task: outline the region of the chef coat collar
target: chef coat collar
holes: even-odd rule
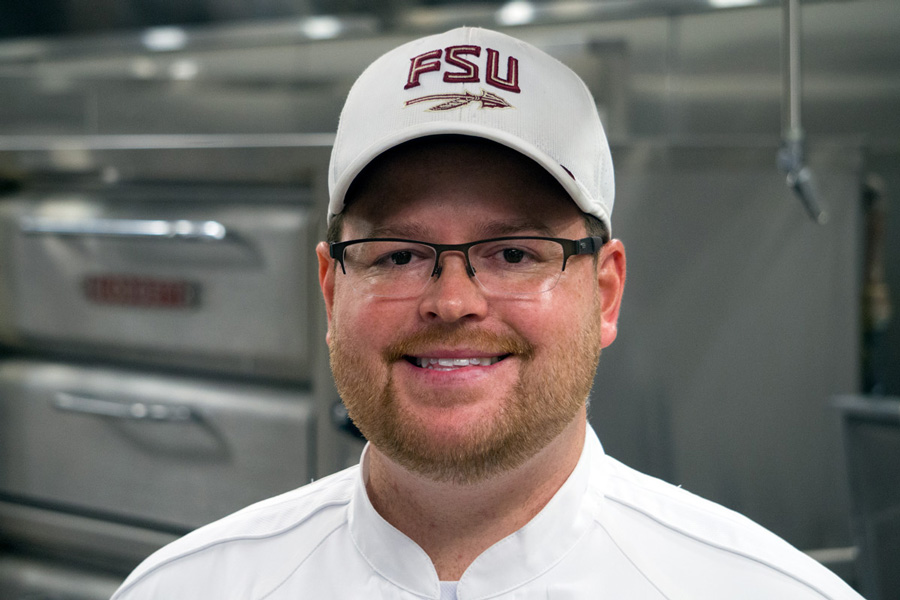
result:
[[[477,557],[461,577],[457,591],[459,600],[475,600],[491,597],[514,589],[543,574],[559,561],[589,529],[599,507],[598,495],[587,493],[593,463],[602,460],[603,449],[593,429],[588,425],[582,455],[570,476],[544,508],[522,528],[493,545]],[[440,585],[436,571],[428,555],[413,541],[382,518],[370,502],[365,487],[368,445],[363,453],[358,477],[349,509],[349,528],[357,548],[378,573],[399,587],[417,595],[435,599],[440,597]]]

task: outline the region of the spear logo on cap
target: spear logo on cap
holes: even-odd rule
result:
[[[441,103],[427,109],[428,112],[450,110],[463,107],[475,102],[481,102],[481,108],[513,108],[513,106],[500,96],[486,91],[482,88],[480,96],[467,92],[429,95],[407,101],[404,105],[409,106],[417,103],[433,101],[441,101]]]

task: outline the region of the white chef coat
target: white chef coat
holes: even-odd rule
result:
[[[635,471],[606,456],[594,432],[589,427],[584,451],[573,473],[544,509],[522,528],[488,549],[469,566],[456,586],[457,600],[496,599],[747,600],[857,600],[861,598],[834,574],[771,533],[742,516],[671,485]],[[112,600],[165,600],[440,599],[453,591],[453,585],[442,585],[428,556],[418,545],[385,521],[374,509],[364,489],[365,452],[361,464],[293,491],[256,504],[198,530],[154,553],[129,576]]]

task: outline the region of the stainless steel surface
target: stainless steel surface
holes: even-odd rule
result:
[[[861,157],[854,151],[836,147],[811,153],[810,162],[821,175],[825,197],[835,214],[825,227],[811,223],[785,187],[781,176],[772,166],[773,145],[759,148],[674,148],[636,146],[619,152],[616,165],[617,198],[614,228],[627,249],[629,276],[619,322],[619,338],[601,356],[589,414],[610,456],[745,514],[802,549],[849,546],[848,506],[839,421],[826,405],[828,397],[857,386],[859,330],[856,309],[859,291],[859,173]]]
[[[0,363],[0,496],[67,512],[90,514],[121,523],[186,531],[221,517],[251,503],[307,483],[314,476],[316,409],[310,396],[300,391],[240,383],[214,382],[203,379],[58,363],[9,359]],[[172,415],[187,409],[196,417],[190,420],[151,419],[127,420],[105,414],[131,411],[136,404],[162,407]],[[103,401],[104,410],[58,411],[59,394]]]
[[[18,152],[89,151],[118,150],[173,150],[218,148],[238,149],[245,153],[252,148],[330,148],[334,141],[335,133],[309,134],[272,134],[209,134],[205,135],[165,134],[40,136],[30,135],[5,135],[0,138],[0,151]],[[203,169],[204,175],[209,176],[209,170]]]
[[[5,551],[42,556],[53,557],[58,560],[115,574],[123,577],[152,552],[180,537],[182,530],[143,527],[75,513],[32,506],[19,501],[13,502],[0,499],[0,554]]]
[[[88,36],[32,37],[6,40],[0,46],[0,64],[51,58],[67,58],[95,53],[98,38],[111,52],[122,53],[147,51],[168,52],[175,50],[197,50],[226,47],[233,48],[250,48],[262,45],[281,44],[300,44],[336,38],[347,39],[372,36],[383,32],[384,28],[376,15],[355,14],[351,15],[315,15],[284,18],[255,19],[251,21],[230,20],[212,25],[181,26],[175,22],[170,26],[124,27],[117,31],[107,31]]]
[[[882,422],[887,424],[900,425],[900,397],[848,395],[836,396],[831,403],[847,418],[856,418],[873,422]]]
[[[832,402],[842,416],[845,452],[848,464],[854,540],[861,550],[858,562],[861,591],[868,600],[900,600],[900,572],[896,569],[900,554],[900,479],[900,462],[896,459],[900,453],[900,397],[843,395],[833,398]]]
[[[4,600],[108,600],[123,578],[101,572],[94,572],[80,568],[74,568],[58,561],[51,561],[0,553],[0,597]]]
[[[306,189],[286,189],[278,195],[244,186],[241,198],[218,198],[216,193],[193,188],[179,193],[163,187],[131,191],[114,187],[98,193],[56,190],[26,192],[0,203],[0,280],[9,310],[1,315],[0,340],[14,346],[113,359],[306,382],[310,380],[311,340],[310,307],[317,301],[313,271],[315,212]]]
[[[59,54],[36,54],[0,64],[0,76],[6,83],[0,92],[0,132],[15,137],[15,148],[35,147],[25,137],[42,136],[38,145],[46,148],[52,136],[185,134],[189,135],[276,136],[295,134],[333,134],[339,109],[349,85],[371,58],[417,34],[399,29],[362,37],[337,38],[302,44],[288,43],[259,24],[253,24],[256,45],[245,46],[225,28],[211,45],[189,46],[164,52],[142,48],[139,33],[132,34],[135,45],[127,50],[98,37],[80,41],[82,53],[65,49],[70,40],[41,40],[38,46],[59,47]],[[781,13],[778,2],[762,2],[758,8],[679,13],[665,12],[635,20],[614,20],[583,15],[564,27],[532,23],[507,29],[549,51],[584,75],[607,115],[607,129],[615,140],[660,136],[673,141],[709,136],[778,139],[781,121],[779,111],[783,89],[779,55]],[[810,136],[845,136],[848,142],[897,147],[896,103],[899,93],[896,75],[898,6],[893,0],[804,3],[804,126]],[[603,98],[613,89],[622,94],[621,108],[612,109]],[[608,69],[622,69],[624,83],[603,81]],[[608,3],[584,3],[588,10],[602,11]],[[535,9],[558,10],[567,3],[548,3]],[[118,143],[109,136],[91,143]],[[77,164],[60,157],[58,166]]]
[[[137,238],[215,241],[223,241],[227,236],[229,231],[218,221],[160,220],[83,218],[78,220],[31,217],[25,217],[20,222],[20,230],[25,233],[36,235],[42,234],[68,236],[124,238]]]
[[[96,12],[87,0],[64,0],[53,3],[52,15],[68,14],[63,32],[138,31],[132,35],[105,33],[106,43],[117,52],[145,49],[167,51],[225,45],[245,47],[275,42],[299,44],[330,39],[344,39],[400,30],[423,33],[464,24],[472,26],[495,27],[530,24],[554,25],[591,21],[606,22],[616,20],[685,15],[778,5],[780,0],[583,0],[461,2],[450,0],[405,0],[381,3],[360,2],[352,0],[311,2],[305,1],[254,3],[235,3],[228,0],[190,0],[173,5],[157,4],[150,9]],[[0,60],[17,60],[58,55],[78,55],[91,47],[80,36],[68,35],[62,44],[47,44],[45,39],[34,37],[12,41],[0,50]],[[198,21],[205,24],[182,26],[178,24]],[[0,15],[12,21],[19,14]],[[805,0],[807,4],[830,0]],[[198,10],[205,18],[196,19]]]

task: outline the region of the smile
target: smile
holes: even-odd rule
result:
[[[437,370],[451,370],[475,366],[490,366],[502,360],[506,356],[491,356],[493,357],[451,358],[417,357],[405,357],[409,362],[416,366],[423,368]]]

